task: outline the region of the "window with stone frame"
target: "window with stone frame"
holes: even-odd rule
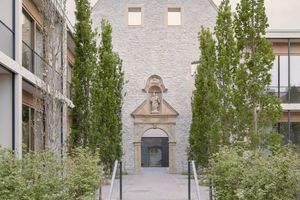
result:
[[[142,7],[128,7],[128,25],[131,26],[141,26],[142,24]]]
[[[168,26],[177,26],[181,25],[182,21],[182,17],[181,8],[179,7],[169,7],[168,10],[167,18],[167,22]]]

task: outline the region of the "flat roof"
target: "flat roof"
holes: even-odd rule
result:
[[[266,37],[271,39],[275,38],[273,39],[280,38],[300,38],[300,29],[269,29],[268,31],[267,29]]]

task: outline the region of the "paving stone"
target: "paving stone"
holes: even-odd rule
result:
[[[127,175],[123,176],[123,200],[186,200],[188,197],[188,180],[186,175],[172,174],[168,174],[167,168],[142,168],[141,175]],[[201,200],[208,200],[209,196],[208,187],[200,186]],[[119,180],[116,180],[114,187],[113,194],[113,199],[115,200],[119,199]],[[103,200],[107,200],[110,185],[105,185],[107,186],[102,187],[102,196]],[[191,183],[192,189],[192,199],[195,200],[197,199],[195,187],[195,183],[192,179]]]

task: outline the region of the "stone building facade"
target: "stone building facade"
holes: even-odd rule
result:
[[[189,132],[191,121],[191,99],[194,81],[192,66],[193,62],[199,60],[199,53],[198,33],[201,26],[213,28],[216,20],[217,10],[215,4],[209,0],[121,0],[101,0],[93,7],[92,16],[94,27],[100,29],[101,19],[106,19],[111,23],[113,30],[113,43],[114,51],[118,52],[123,61],[123,67],[126,83],[124,87],[124,100],[122,113],[123,131],[123,162],[125,170],[129,173],[140,173],[142,157],[143,139],[145,132],[154,131],[149,137],[158,138],[154,130],[160,130],[165,133],[168,138],[168,164],[170,173],[181,173],[187,171],[187,152]],[[154,146],[149,150],[150,160],[152,159],[151,155],[161,151],[165,148]]]

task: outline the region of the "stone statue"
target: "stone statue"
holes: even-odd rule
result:
[[[159,111],[160,99],[156,93],[154,92],[153,91],[153,95],[150,100],[151,102],[151,112],[154,113],[158,113]]]

